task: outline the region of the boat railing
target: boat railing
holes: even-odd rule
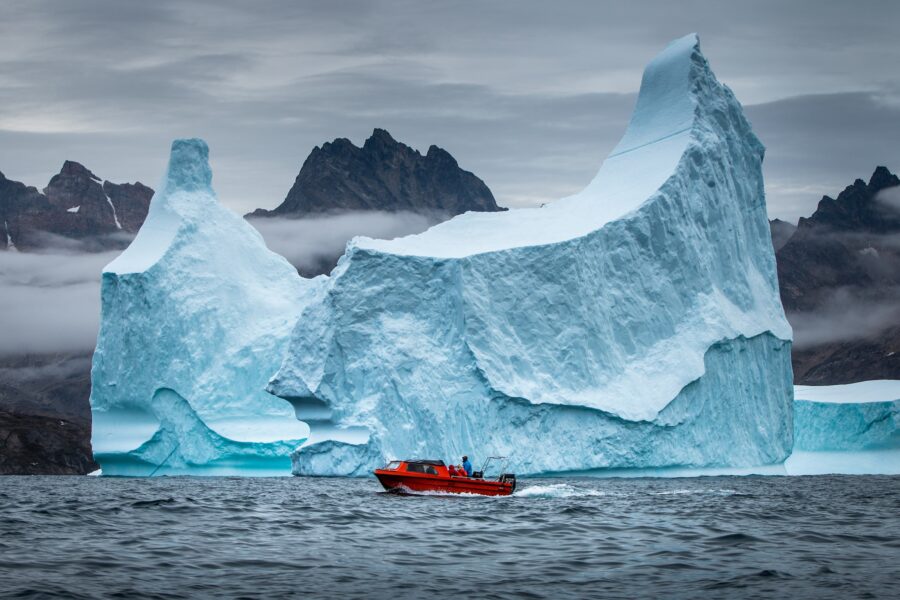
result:
[[[509,462],[509,458],[505,456],[488,456],[484,462],[480,471],[481,477],[484,478],[488,468],[492,462],[496,461],[500,463],[500,467],[499,472],[497,476],[498,479],[505,472]]]

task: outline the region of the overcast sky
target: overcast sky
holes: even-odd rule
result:
[[[312,147],[340,136],[361,144],[375,126],[385,128],[397,139],[423,151],[432,143],[444,148],[489,185],[500,204],[515,207],[543,202],[578,191],[589,181],[626,126],[645,63],[672,39],[695,30],[717,76],[736,91],[767,150],[766,173],[770,215],[793,220],[812,211],[822,193],[834,194],[858,177],[868,178],[877,164],[900,169],[900,2],[673,1],[637,2],[436,2],[162,1],[145,2],[4,0],[0,7],[0,169],[6,176],[42,188],[67,158],[81,162],[100,176],[117,182],[138,180],[155,187],[165,165],[171,138],[197,136],[209,141],[218,194],[225,204],[241,212],[279,204]]]

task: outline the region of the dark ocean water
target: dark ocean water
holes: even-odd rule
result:
[[[614,479],[522,480],[516,497],[395,496],[381,493],[376,480],[196,478],[117,479],[60,477],[0,477],[0,595],[16,597],[195,598],[199,597],[308,598],[591,598],[900,598],[900,477],[821,477],[715,477],[672,479]]]

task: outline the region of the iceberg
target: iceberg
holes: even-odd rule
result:
[[[417,235],[391,240],[357,238],[299,315],[281,365],[267,386],[270,393],[318,412],[308,442],[292,454],[294,474],[358,475],[391,458],[513,455],[517,472],[531,474],[594,469],[763,465],[783,462],[792,447],[791,331],[781,307],[766,213],[761,166],[764,151],[731,91],[716,80],[693,34],[671,43],[646,69],[634,113],[625,134],[589,185],[580,193],[537,208],[495,213],[466,213]],[[337,439],[330,432],[352,430],[359,439]]]
[[[900,380],[874,380],[842,385],[820,386],[796,386],[794,409],[794,452],[784,465],[789,474],[846,473],[867,473],[900,474]]]
[[[303,280],[285,260],[269,251],[253,227],[219,204],[212,189],[207,146],[200,140],[176,140],[166,176],[135,242],[103,272],[101,325],[92,373],[93,444],[104,475],[171,473],[283,473],[358,476],[391,458],[509,455],[518,474],[556,473],[602,469],[740,467],[782,463],[792,447],[791,331],[781,307],[766,212],[761,165],[764,151],[731,91],[716,80],[693,34],[671,43],[645,70],[636,107],[624,137],[583,192],[534,209],[462,214],[421,234],[390,240],[354,238],[331,275]]]
[[[148,475],[154,473],[284,473],[290,466],[290,453],[308,438],[309,432],[291,404],[264,391],[268,379],[280,363],[304,298],[312,295],[318,282],[301,279],[286,260],[268,250],[256,229],[218,203],[212,188],[207,145],[197,139],[174,141],[166,175],[151,203],[147,219],[130,247],[104,269],[101,286],[102,316],[92,370],[93,449],[105,475]]]

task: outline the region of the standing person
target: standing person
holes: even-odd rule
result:
[[[469,461],[468,456],[463,455],[462,460],[463,462],[462,465],[466,473],[466,476],[471,477],[473,473],[473,469],[471,464]]]

